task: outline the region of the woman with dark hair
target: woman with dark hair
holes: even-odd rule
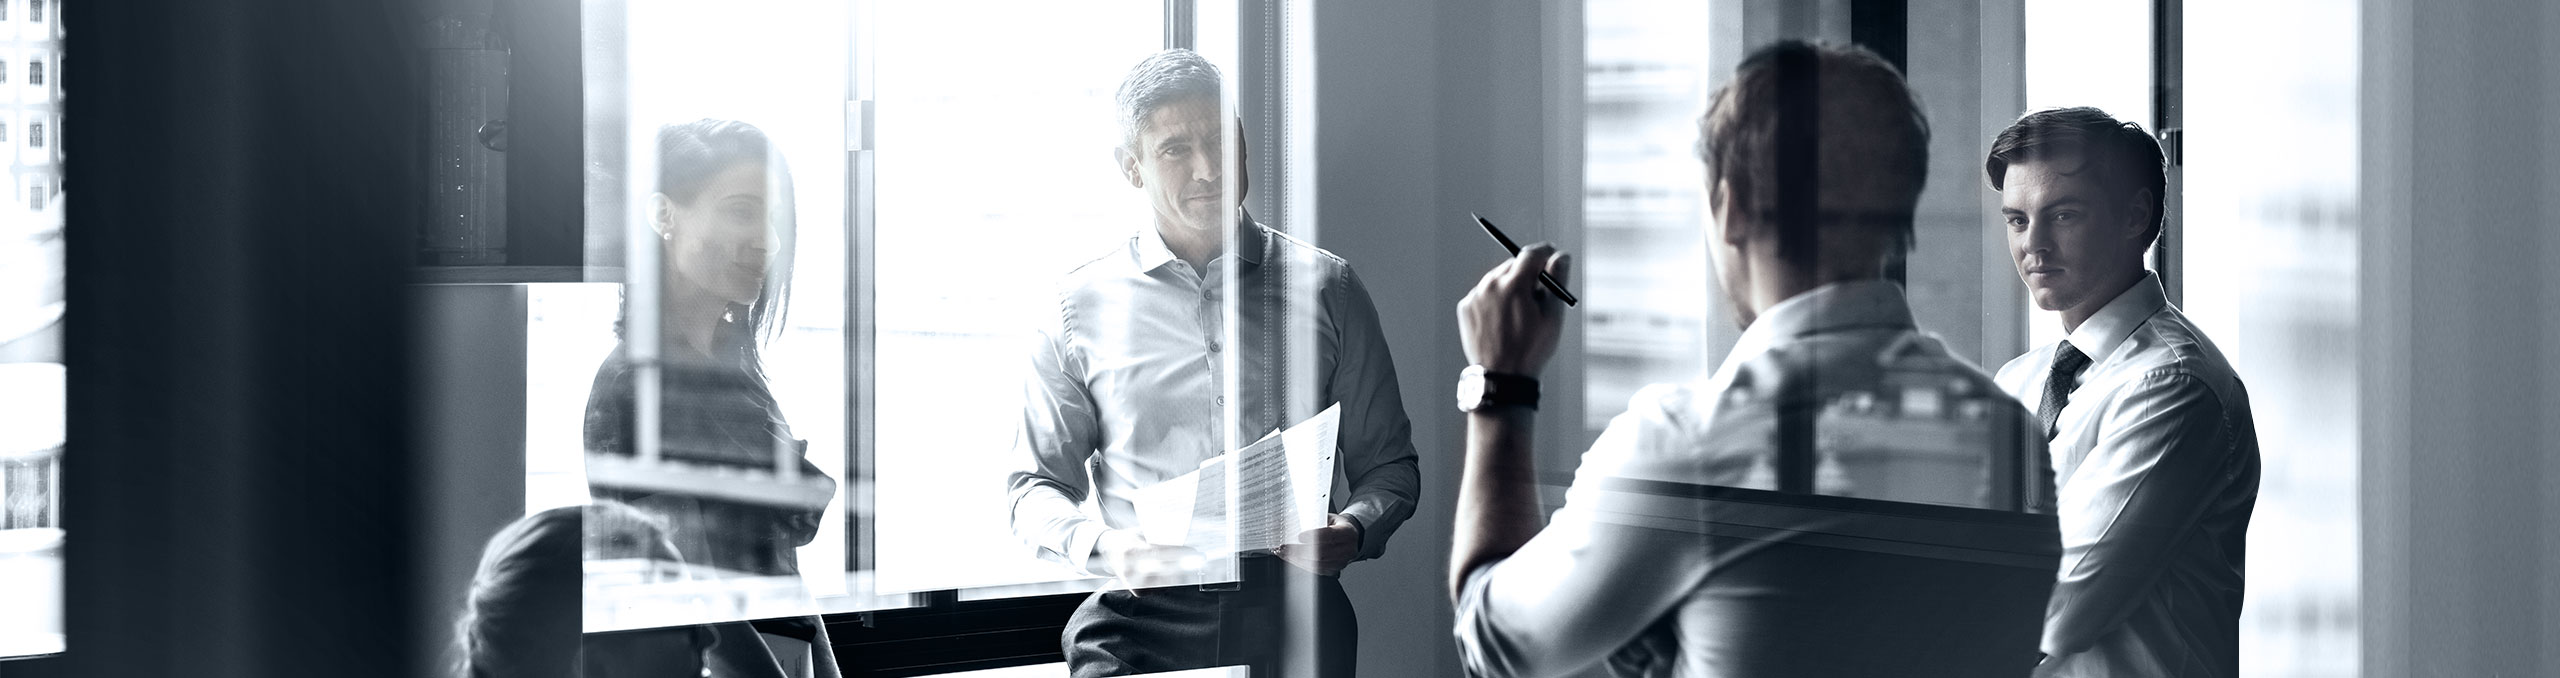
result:
[[[627,503],[666,522],[673,543],[696,571],[724,577],[791,576],[799,574],[795,549],[814,540],[834,482],[805,456],[806,442],[795,438],[768,384],[760,347],[778,334],[787,303],[795,231],[788,168],[761,130],[747,123],[709,119],[663,127],[659,132],[657,185],[646,214],[661,251],[655,324],[635,317],[626,294],[620,343],[597,370],[583,424],[587,454],[600,460],[647,459],[647,474],[590,473],[591,492],[597,499]],[[787,675],[835,675],[822,628],[813,617],[757,622]],[[654,360],[633,334],[655,327]],[[640,416],[648,385],[654,385],[655,418]],[[641,452],[655,440],[654,459]],[[640,428],[654,418],[654,433]]]

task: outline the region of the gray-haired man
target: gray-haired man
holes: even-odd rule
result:
[[[1380,556],[1394,530],[1413,512],[1418,484],[1416,455],[1376,310],[1358,276],[1337,256],[1257,224],[1241,211],[1243,144],[1226,145],[1218,70],[1199,55],[1179,48],[1154,55],[1135,67],[1117,92],[1126,140],[1114,153],[1125,179],[1148,194],[1154,222],[1066,275],[1055,314],[1037,333],[1009,485],[1013,530],[1045,556],[1092,574],[1117,576],[1130,588],[1096,593],[1076,612],[1062,639],[1073,675],[1083,677],[1247,664],[1259,675],[1351,675],[1354,665],[1357,626],[1337,575],[1352,561]],[[1151,545],[1138,535],[1130,492],[1189,472],[1236,440],[1254,441],[1338,402],[1341,408],[1335,488],[1326,525],[1307,530],[1273,554],[1243,557],[1235,591],[1164,585],[1197,555],[1182,547]],[[1290,398],[1283,376],[1299,351],[1313,355],[1312,403]],[[1231,336],[1225,327],[1224,294],[1236,294],[1238,326]],[[1227,422],[1226,383],[1234,379],[1237,421]],[[1103,519],[1091,519],[1078,504],[1096,498]],[[1237,373],[1226,373],[1224,350],[1233,350]],[[1312,337],[1312,345],[1289,345],[1291,337]],[[1235,216],[1231,250],[1225,224]],[[1223,184],[1233,171],[1233,195]],[[1236,286],[1223,284],[1232,267]]]

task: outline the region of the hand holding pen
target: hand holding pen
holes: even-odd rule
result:
[[[1574,301],[1561,282],[1571,277],[1572,256],[1558,253],[1553,246],[1543,243],[1520,249],[1480,216],[1477,221],[1507,249],[1515,249],[1518,254],[1490,270],[1457,306],[1462,344],[1469,362],[1491,372],[1524,376],[1536,376],[1556,350],[1561,334],[1564,306]]]

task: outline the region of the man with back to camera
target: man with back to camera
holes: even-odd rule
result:
[[[2034,408],[2049,442],[2065,551],[2043,639],[2042,676],[2236,676],[2245,538],[2258,488],[2259,456],[2247,395],[2240,379],[2214,345],[2167,299],[2158,277],[2144,268],[2143,255],[2159,236],[2166,176],[2160,147],[2138,126],[2085,107],[2038,111],[2023,116],[1995,138],[1984,165],[1990,188],[2000,193],[2009,249],[2027,292],[2039,309],[2059,311],[2067,339],[2011,359],[1997,374],[2002,388]]]
[[[1155,222],[1067,275],[1056,312],[1037,333],[1009,487],[1013,530],[1044,556],[1091,574],[1114,576],[1128,589],[1097,592],[1076,611],[1061,639],[1071,671],[1078,678],[1246,664],[1260,675],[1353,675],[1357,625],[1337,576],[1350,562],[1382,556],[1387,540],[1413,510],[1419,482],[1415,451],[1376,310],[1360,280],[1341,258],[1253,222],[1239,207],[1246,184],[1240,140],[1229,157],[1221,111],[1221,79],[1215,66],[1187,49],[1157,53],[1132,69],[1117,93],[1125,142],[1115,153],[1123,178],[1149,196]],[[1204,555],[1181,546],[1153,545],[1140,536],[1130,492],[1196,470],[1202,461],[1227,452],[1228,438],[1248,443],[1337,403],[1342,408],[1330,516],[1273,553],[1240,557],[1235,591],[1166,585],[1183,579]],[[1296,402],[1284,378],[1294,353],[1310,350],[1315,367],[1312,403]],[[1235,350],[1238,422],[1226,431],[1224,350]],[[1237,296],[1237,346],[1227,348],[1223,294]],[[1077,504],[1095,496],[1103,519],[1090,519]],[[1234,172],[1234,195],[1223,193],[1223,172]],[[1229,291],[1222,281],[1231,267],[1237,284]],[[1311,338],[1314,346],[1292,345],[1291,337]]]
[[[1707,243],[1716,273],[1746,332],[1715,372],[1686,384],[1659,384],[1643,389],[1583,456],[1563,506],[1542,530],[1530,447],[1538,371],[1556,348],[1564,307],[1540,288],[1537,272],[1568,279],[1568,259],[1541,243],[1488,272],[1457,309],[1469,367],[1458,391],[1469,429],[1450,571],[1461,657],[1469,676],[1570,675],[1605,660],[1622,675],[1904,675],[1950,671],[1973,675],[2025,675],[2036,662],[2032,638],[2049,588],[2050,532],[2038,533],[2048,556],[2005,576],[2028,584],[1998,604],[1970,589],[1875,569],[1805,575],[1786,571],[1807,548],[1792,535],[1824,526],[1788,522],[1758,536],[1690,532],[1695,523],[1743,518],[1710,504],[1676,504],[1669,515],[1645,508],[1675,501],[1644,487],[1779,490],[1781,429],[1805,404],[1822,411],[1923,383],[1966,416],[1927,415],[1918,404],[1872,424],[1887,448],[1858,457],[1814,442],[1822,468],[1805,483],[1815,493],[2015,511],[2041,492],[2025,469],[2043,453],[2028,412],[1998,391],[1991,378],[1915,327],[1904,292],[1884,276],[1908,249],[1926,166],[1928,126],[1898,71],[1865,50],[1787,41],[1751,54],[1714,98],[1700,128],[1711,218]],[[1969,631],[1962,618],[2004,620],[2007,642],[1966,643],[1934,628],[1909,628],[1913,619],[1957,619],[1941,627]],[[1887,469],[1922,457],[1960,461],[1911,473]],[[1934,435],[1964,443],[1938,446],[1909,441]]]

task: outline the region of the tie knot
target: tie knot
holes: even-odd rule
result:
[[[2053,373],[2075,375],[2089,364],[2092,360],[2067,340],[2060,343],[2052,367]]]

